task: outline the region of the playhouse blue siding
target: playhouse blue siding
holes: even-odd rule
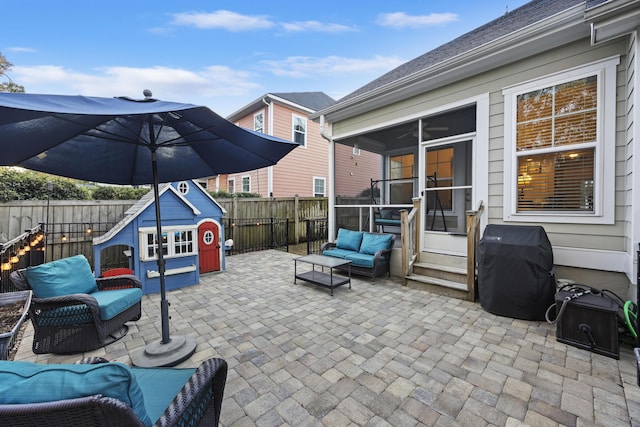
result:
[[[194,239],[198,240],[198,234],[195,226],[203,220],[212,220],[219,225],[221,244],[224,238],[224,231],[222,225],[223,212],[220,206],[207,195],[203,191],[195,182],[190,182],[190,192],[183,196],[191,205],[187,203],[178,195],[172,191],[164,191],[160,196],[162,227],[180,226],[184,227],[193,226],[195,234]],[[106,242],[94,245],[95,274],[99,274],[100,260],[100,251],[108,246],[120,245],[129,246],[133,250],[130,262],[134,272],[142,281],[144,294],[156,293],[160,291],[160,277],[148,277],[148,271],[158,272],[158,268],[156,259],[142,261],[140,254],[139,229],[144,228],[155,228],[155,204],[151,203],[147,207],[136,213],[134,218]],[[165,257],[166,264],[165,285],[167,290],[172,290],[199,283],[199,262],[197,254],[188,256]],[[194,270],[171,275],[172,270],[178,269],[190,267]],[[223,271],[225,267],[224,252],[222,249],[220,266]],[[200,212],[195,213],[193,207]]]

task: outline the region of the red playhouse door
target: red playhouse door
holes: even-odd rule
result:
[[[200,225],[198,229],[199,242],[198,246],[199,264],[200,273],[205,273],[220,270],[220,253],[219,230],[218,225],[212,222],[205,222]]]

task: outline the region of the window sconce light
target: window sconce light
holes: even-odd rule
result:
[[[62,234],[61,239],[63,242],[66,241],[67,241],[67,236],[64,234]]]

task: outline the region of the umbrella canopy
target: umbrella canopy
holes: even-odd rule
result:
[[[74,96],[0,93],[0,164],[18,166],[62,176],[103,183],[136,185],[153,183],[152,152],[156,154],[159,182],[169,182],[246,171],[273,165],[298,145],[292,142],[240,128],[216,114],[207,107],[148,99],[136,101],[125,98],[106,98]]]
[[[169,182],[251,170],[273,165],[298,145],[292,142],[243,129],[229,122],[206,107],[154,100],[146,90],[144,100],[115,98],[7,93],[0,93],[0,165],[23,167],[60,176],[112,184],[153,184],[156,220],[156,236],[162,236],[158,186],[160,182]],[[185,336],[169,337],[169,304],[166,298],[165,279],[165,264],[162,251],[157,251],[161,296],[162,340],[150,344],[142,351],[132,355],[133,363],[139,366],[173,366],[185,360],[195,351],[195,339]]]

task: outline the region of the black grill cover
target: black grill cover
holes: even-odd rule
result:
[[[488,225],[477,247],[478,271],[478,292],[481,305],[486,311],[503,316],[528,320],[545,320],[545,312],[550,305],[554,304],[554,297],[556,290],[555,277],[553,271],[553,254],[551,245],[543,227],[537,226]]]

